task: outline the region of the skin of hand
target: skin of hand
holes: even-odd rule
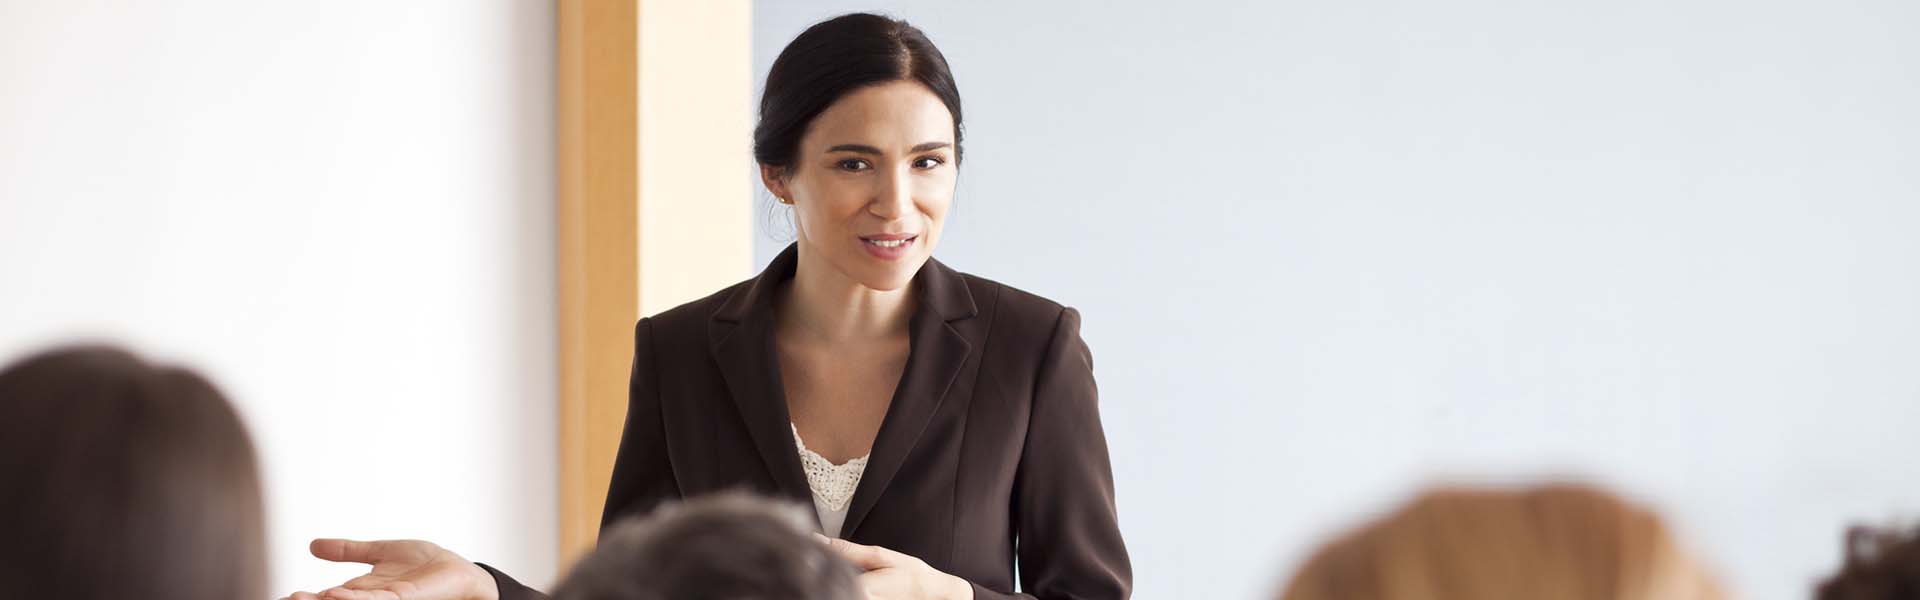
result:
[[[498,591],[491,575],[477,565],[433,543],[419,540],[358,541],[325,538],[313,540],[309,550],[315,557],[334,562],[354,562],[372,565],[371,572],[319,593],[295,592],[281,600],[498,600]]]
[[[817,538],[863,571],[858,580],[868,600],[969,600],[973,597],[971,584],[961,578],[939,571],[917,558],[882,547],[862,545],[841,539],[834,539],[816,534]]]

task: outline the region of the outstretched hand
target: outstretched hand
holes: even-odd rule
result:
[[[477,565],[433,543],[419,540],[358,541],[322,538],[311,542],[310,551],[316,557],[333,562],[354,562],[372,565],[371,572],[319,593],[295,592],[282,600],[498,600],[498,591],[491,575]]]

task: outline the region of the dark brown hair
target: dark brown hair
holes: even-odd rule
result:
[[[1888,600],[1920,598],[1920,526],[1908,531],[1880,530],[1863,527],[1853,527],[1846,534],[1846,558],[1840,571],[1819,586],[1816,600]]]
[[[0,588],[8,597],[83,600],[136,598],[170,600],[252,600],[266,596],[262,503],[254,449],[239,418],[223,396],[205,378],[185,369],[151,365],[124,351],[103,347],[74,347],[32,356],[0,371],[0,532]]]
[[[862,598],[854,567],[810,535],[810,517],[798,507],[739,493],[728,493],[667,505],[644,518],[629,518],[605,528],[597,549],[580,561],[555,591],[555,600],[857,600]]]
[[[962,114],[958,90],[945,58],[922,31],[902,20],[866,13],[852,13],[814,24],[789,43],[774,61],[767,76],[759,109],[759,121],[754,132],[754,154],[758,163],[789,170],[796,162],[800,140],[815,117],[840,98],[862,87],[902,80],[920,82],[942,101],[953,117],[956,165],[961,158]]]

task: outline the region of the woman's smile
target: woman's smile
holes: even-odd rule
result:
[[[884,234],[868,236],[860,236],[861,244],[869,254],[877,258],[890,261],[904,258],[912,254],[916,242],[919,238],[919,234],[906,234]]]

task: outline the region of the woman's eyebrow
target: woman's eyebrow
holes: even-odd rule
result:
[[[828,148],[826,152],[850,152],[873,155],[884,155],[882,151],[873,146],[861,144],[840,144]],[[918,153],[942,148],[951,147],[950,143],[942,141],[935,141],[919,144],[910,149],[908,153]]]

